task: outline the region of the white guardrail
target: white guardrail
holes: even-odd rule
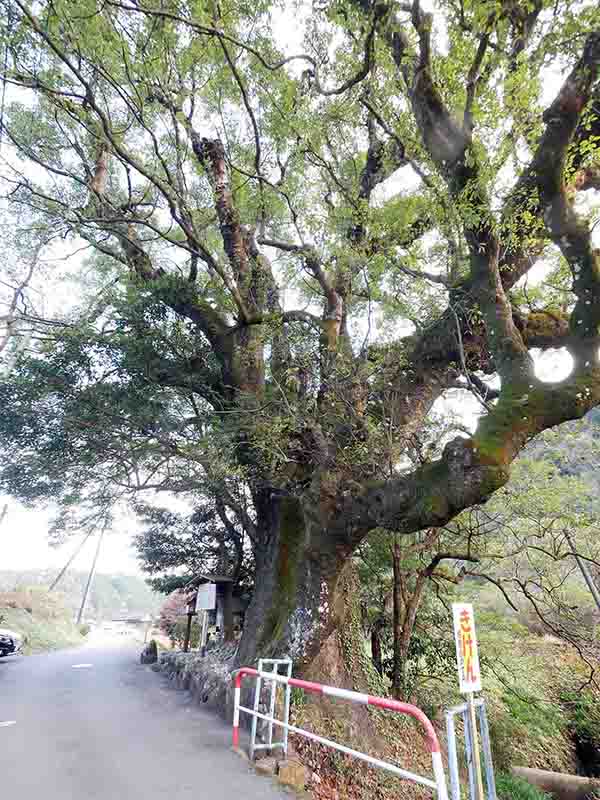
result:
[[[289,675],[278,675],[275,662],[273,672],[267,672],[248,667],[241,668],[235,674],[234,710],[233,723],[233,747],[239,747],[239,727],[240,713],[244,713],[254,718],[266,721],[269,726],[269,747],[287,749],[287,733],[292,732],[359,759],[374,766],[388,771],[400,777],[425,786],[437,792],[438,800],[448,800],[446,781],[438,738],[431,722],[421,710],[413,705],[386,698],[374,696],[294,678]],[[394,764],[378,759],[308,731],[289,724],[289,687],[294,687],[310,693],[339,698],[350,702],[372,706],[413,717],[425,730],[427,745],[432,757],[433,779],[422,776],[400,768]],[[246,676],[282,685],[286,687],[285,720],[279,720],[274,717],[274,704],[273,694],[268,714],[260,713],[257,708],[251,709],[241,705],[241,689],[242,681]],[[272,743],[272,726],[280,727],[285,731],[284,741],[280,743]]]

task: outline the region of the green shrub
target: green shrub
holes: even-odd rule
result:
[[[85,623],[86,624],[81,624],[79,627],[79,632],[82,636],[86,636],[90,633],[91,629],[91,627],[89,624]]]
[[[577,757],[580,767],[585,775],[596,778],[600,773],[600,712],[598,700],[591,690],[576,690],[564,691],[560,698],[567,712],[569,732],[574,743]]]
[[[185,640],[187,629],[187,619],[180,619],[169,627],[168,634],[173,647],[183,647]],[[195,619],[191,625],[190,646],[191,649],[195,649],[199,646],[200,632],[200,626]]]
[[[530,697],[524,694],[518,695],[507,690],[503,695],[502,699],[512,718],[526,727],[532,733],[551,736],[558,730],[563,729],[566,723],[565,715],[560,707],[547,702],[540,702],[536,698]]]
[[[569,712],[569,719],[570,727],[577,737],[587,739],[600,745],[600,710],[597,698],[589,690],[583,691],[572,690],[561,693],[561,700],[566,706]]]
[[[503,712],[499,709],[495,709],[488,719],[493,762],[496,768],[501,771],[509,769],[514,761],[514,746],[515,740],[521,738],[526,735],[526,730],[519,724],[508,714]]]
[[[496,792],[499,800],[551,800],[551,796],[543,792],[526,781],[510,774],[504,773],[500,773],[496,778]]]
[[[72,614],[65,605],[61,596],[35,586],[31,589],[21,589],[9,592],[0,592],[0,612],[3,618],[3,626],[15,631],[24,638],[24,653],[42,652],[81,643],[81,634],[72,619]]]

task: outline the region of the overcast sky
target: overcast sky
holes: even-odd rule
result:
[[[81,541],[81,537],[74,537],[58,548],[48,546],[48,530],[51,514],[41,510],[28,510],[9,498],[0,501],[0,511],[6,500],[9,509],[0,527],[0,569],[61,568]],[[133,521],[126,516],[122,521],[122,528],[105,537],[97,568],[99,572],[135,574],[140,572],[139,567],[131,541]],[[86,570],[91,564],[95,547],[95,542],[91,538],[73,563],[72,568],[78,570]]]

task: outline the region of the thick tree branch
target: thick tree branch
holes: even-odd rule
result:
[[[471,176],[471,170],[467,168],[464,162],[464,156],[470,145],[470,137],[456,121],[446,107],[433,79],[431,63],[431,33],[433,22],[433,14],[422,13],[418,0],[414,1],[411,11],[412,21],[419,39],[419,56],[413,72],[409,95],[415,119],[425,147],[439,171],[447,180],[453,194],[457,194],[463,190]],[[400,62],[396,59],[396,63],[401,63],[404,55],[400,53]]]
[[[480,559],[468,552],[464,553],[442,552],[435,555],[427,566],[421,573],[426,577],[431,577],[440,563],[444,560],[466,561],[476,563],[480,562]]]
[[[565,179],[565,169],[568,149],[576,132],[579,121],[591,98],[600,63],[600,32],[593,32],[587,39],[582,56],[563,85],[557,97],[544,115],[546,127],[531,165],[531,181],[538,192],[545,223],[553,240],[557,244],[570,267],[573,277],[573,290],[578,299],[571,316],[572,350],[580,369],[598,361],[600,314],[600,261],[592,243],[590,226],[576,214],[568,195]]]
[[[528,395],[517,398],[504,390],[497,403],[479,423],[477,430],[471,439],[455,439],[446,446],[441,460],[426,465],[405,476],[367,486],[358,492],[349,492],[342,502],[332,531],[340,545],[353,549],[368,531],[377,527],[407,533],[430,527],[441,527],[464,509],[482,502],[508,481],[510,464],[527,441],[542,431],[571,419],[578,419],[600,402],[600,368],[595,368],[592,380],[584,393],[576,376],[556,386],[533,387]]]
[[[489,34],[483,34],[480,38],[479,45],[476,52],[475,57],[467,75],[467,82],[466,101],[463,122],[463,126],[467,131],[471,132],[474,126],[473,117],[473,107],[475,100],[478,86],[481,79],[480,72],[483,61],[488,48],[489,40]]]

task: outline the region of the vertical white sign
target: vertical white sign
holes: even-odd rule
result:
[[[216,584],[212,583],[207,583],[199,586],[196,599],[196,612],[204,610],[213,610],[216,606]]]
[[[481,681],[479,660],[473,608],[472,604],[464,603],[453,603],[452,606],[458,670],[460,689],[460,693],[471,693],[481,691]]]

